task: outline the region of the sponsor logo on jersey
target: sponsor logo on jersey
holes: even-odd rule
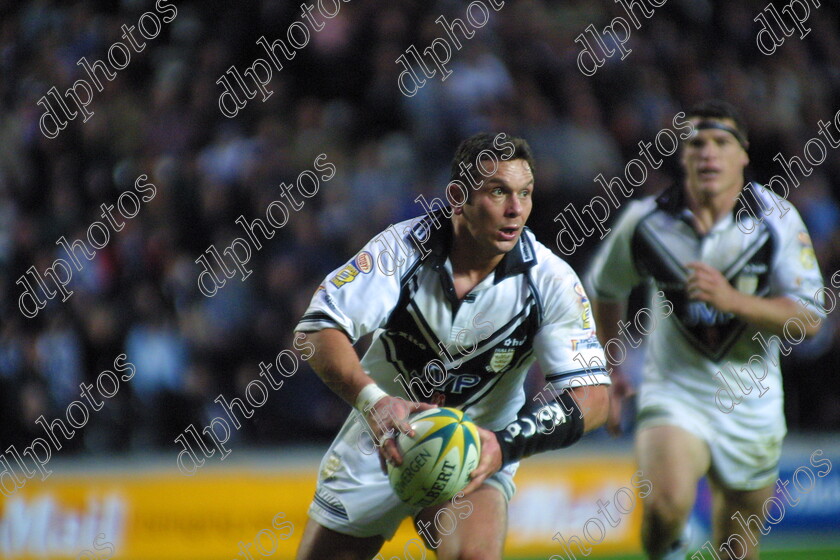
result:
[[[811,247],[803,247],[800,251],[800,262],[803,268],[808,269],[813,269],[816,265],[816,257],[814,249]]]
[[[758,286],[758,276],[754,274],[740,274],[737,278],[735,287],[740,292],[751,295],[754,294]]]
[[[534,259],[534,255],[528,242],[520,238],[520,251],[523,262],[530,262]]]
[[[373,258],[370,252],[364,251],[359,254],[333,277],[330,281],[337,289],[346,284],[352,282],[360,273],[369,274],[373,269]]]
[[[574,285],[574,289],[579,297],[582,309],[581,317],[582,323],[582,328],[587,329],[591,328],[591,306],[584,290],[580,282],[576,282]]]
[[[370,273],[373,269],[373,258],[370,252],[364,251],[356,256],[354,263],[357,269],[361,272],[365,274]]]
[[[358,268],[351,262],[338,272],[330,281],[337,289],[344,285],[353,281],[360,272]]]
[[[804,269],[813,269],[817,264],[812,242],[808,233],[804,231],[800,231],[797,235],[797,239],[802,247],[800,251],[800,263]]]
[[[327,304],[333,311],[337,313],[341,313],[336,304],[334,298],[330,295],[328,293],[324,292],[324,297]]]
[[[520,346],[524,345],[525,341],[524,339],[507,338],[503,343],[503,345],[507,347],[510,346]]]
[[[736,316],[731,313],[725,313],[713,307],[705,302],[695,302],[688,303],[686,316],[683,320],[684,324],[689,327],[700,325],[708,327],[727,324]]]
[[[571,339],[572,351],[584,350],[588,349],[599,348],[600,344],[596,335],[593,333],[592,335],[584,339]]]
[[[482,379],[480,375],[474,373],[456,374],[450,372],[447,377],[441,388],[442,388],[453,394],[461,394],[466,389],[470,389],[479,385]]]
[[[404,339],[418,347],[423,350],[427,350],[428,346],[414,336],[412,334],[400,331],[390,331],[390,335],[391,334],[398,336]],[[430,367],[436,366],[433,363]]]
[[[767,264],[763,263],[748,263],[741,269],[740,274],[746,274],[761,275],[766,273],[768,269]]]
[[[504,371],[509,367],[515,353],[515,348],[496,348],[488,366],[488,371],[491,371],[495,373],[500,373]]]
[[[812,247],[812,242],[808,233],[804,231],[800,231],[797,235],[798,242],[804,246],[808,247]]]

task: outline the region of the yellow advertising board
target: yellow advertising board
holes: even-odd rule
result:
[[[306,511],[314,491],[316,465],[306,468],[249,469],[240,465],[206,468],[189,478],[174,470],[159,470],[141,467],[93,475],[61,475],[59,468],[46,482],[33,479],[11,496],[0,495],[0,558],[12,560],[77,559],[176,560],[292,559],[306,521]],[[518,491],[510,506],[507,558],[566,556],[562,542],[551,539],[559,533],[565,542],[579,542],[591,556],[638,550],[639,492],[645,492],[644,481],[634,475],[633,463],[628,459],[564,460],[558,456],[525,460],[516,477]],[[382,550],[383,559],[418,560],[423,557],[411,520],[406,520],[396,535]],[[569,545],[578,558],[583,556],[574,545]]]
[[[505,558],[548,558],[552,555],[558,555],[557,560],[572,558],[567,551],[571,551],[578,559],[620,553],[635,553],[640,551],[639,533],[641,520],[640,494],[645,497],[650,488],[642,476],[636,475],[632,458],[616,457],[568,459],[559,454],[549,457],[539,456],[523,460],[515,478],[517,491],[509,506],[509,520]],[[407,520],[400,528],[394,539],[383,548],[383,560],[412,560],[410,552],[418,550],[413,546],[404,546],[413,538],[418,538],[411,522]],[[566,542],[580,542],[581,549],[575,544],[564,544],[552,538],[556,536]],[[414,553],[414,559],[419,560],[419,553]]]

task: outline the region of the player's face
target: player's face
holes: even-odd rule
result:
[[[748,155],[736,138],[728,131],[717,129],[695,130],[695,135],[686,142],[682,149],[681,163],[686,175],[686,185],[696,200],[702,201],[715,198],[720,195],[734,194],[740,191],[744,184],[743,170],[749,162]],[[718,122],[729,127],[736,128],[735,122],[731,119],[702,119],[706,121]],[[692,124],[696,127],[701,119],[691,119]]]
[[[532,209],[532,196],[534,185],[534,178],[528,163],[522,159],[499,162],[495,173],[483,181],[481,188],[472,191],[470,202],[455,210],[464,217],[464,222],[477,251],[487,256],[494,256],[508,252],[515,246]]]

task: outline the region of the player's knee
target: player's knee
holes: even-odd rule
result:
[[[646,498],[644,508],[644,515],[650,523],[657,527],[661,527],[669,529],[674,529],[681,527],[690,512],[691,504],[686,500],[680,498],[676,493],[668,492],[659,492],[656,496],[652,495]]]
[[[488,551],[485,542],[483,547],[482,544],[477,543],[472,545],[468,545],[460,551],[457,557],[458,560],[501,560],[502,557],[500,551]]]

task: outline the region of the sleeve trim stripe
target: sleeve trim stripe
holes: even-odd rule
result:
[[[601,385],[611,385],[612,383],[610,378],[605,374],[593,375],[595,376],[586,377],[580,376],[569,378],[563,380],[550,382],[551,386],[558,390],[573,389],[579,387],[585,387]],[[575,383],[576,380],[583,381],[580,383]]]
[[[338,324],[336,320],[331,316],[325,313],[321,312],[314,312],[306,314],[301,318],[300,322],[326,321]]]
[[[610,293],[603,291],[596,285],[594,281],[590,281],[590,289],[586,291],[592,295],[591,299],[597,299],[604,303],[624,303],[628,296],[617,296],[612,293]]]
[[[586,375],[593,376],[597,376],[601,375],[609,377],[607,371],[603,368],[595,368],[593,369],[582,369],[566,372],[550,374],[545,376],[546,381],[551,382],[570,378],[571,377],[577,377]]]

